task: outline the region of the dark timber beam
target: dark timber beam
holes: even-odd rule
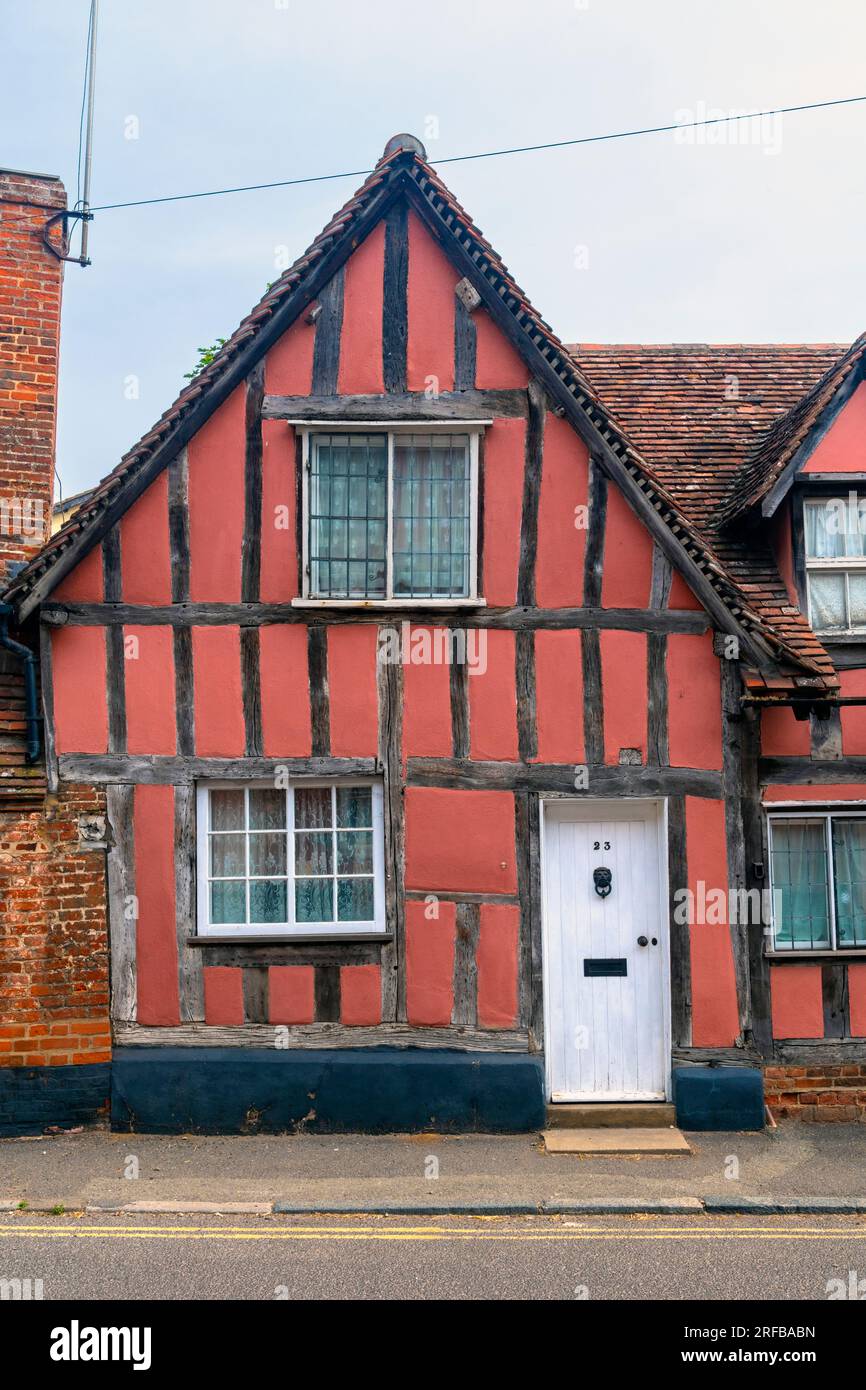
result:
[[[171,605],[155,606],[120,603],[46,603],[39,617],[48,626],[119,626],[130,625],[188,627],[229,625],[246,626],[316,622],[323,625],[394,622],[406,621],[427,625],[440,623],[449,627],[494,628],[526,630],[612,629],[636,632],[677,633],[700,635],[709,630],[709,619],[703,611],[589,607],[569,608],[482,607],[453,609],[424,607],[422,600],[418,607],[393,609],[372,606],[308,608],[285,603],[235,603],[179,602]]]
[[[393,662],[377,660],[377,739],[378,761],[383,773],[385,892],[386,924],[392,939],[381,951],[381,1001],[383,1022],[398,1022],[406,1020],[405,877],[405,828],[402,763],[404,700],[404,674],[402,665]],[[379,636],[381,644],[395,629],[382,626]]]
[[[186,785],[201,779],[272,779],[279,774],[300,778],[371,777],[381,770],[375,758],[338,758],[314,756],[310,758],[242,758],[232,759],[128,754],[124,755],[97,755],[69,753],[59,755],[59,770],[62,781],[102,784],[131,783],[162,785]]]
[[[41,684],[41,699],[44,724],[44,743],[47,791],[51,794],[57,793],[59,782],[59,772],[57,755],[54,707],[54,694],[53,663],[50,630],[44,625],[40,625],[39,639]]]
[[[669,797],[667,810],[668,828],[668,858],[671,991],[671,1023],[672,1045],[687,1048],[692,1042],[692,997],[690,928],[688,922],[681,921],[683,914],[676,911],[676,891],[688,887],[688,870],[685,798],[682,792]]]
[[[281,1027],[282,1040],[287,1048],[380,1047],[384,1046],[500,1052],[528,1052],[527,1032],[518,1030],[492,1030],[450,1027],[420,1028],[403,1023],[383,1024],[367,1027],[322,1023]],[[116,1025],[113,1031],[116,1046],[199,1047],[205,1046],[274,1049],[274,1025],[248,1024],[242,1027],[194,1023],[179,1026],[155,1027],[127,1023]]]
[[[683,794],[720,799],[722,795],[722,779],[719,773],[699,769],[606,765],[588,765],[588,786],[575,790],[575,765],[494,761],[465,761],[457,759],[426,757],[409,757],[407,768],[407,784],[415,786],[478,789],[529,790],[545,793],[562,793],[574,796],[657,796]]]
[[[330,753],[330,712],[328,674],[328,645],[326,628],[319,626],[310,626],[308,630],[308,666],[311,714],[312,751],[314,758],[326,758]]]
[[[128,785],[108,787],[106,805],[109,833],[107,861],[108,918],[111,976],[111,1017],[113,1023],[134,1021],[136,1016],[137,980],[136,947],[137,919],[132,907],[136,900],[133,803],[135,787]]]
[[[478,1024],[477,997],[477,953],[480,925],[480,904],[461,902],[456,907],[456,928],[453,970],[453,993],[452,1024],[462,1027],[476,1028]]]
[[[262,538],[262,466],[263,460],[262,405],[264,394],[264,360],[256,364],[246,383],[245,412],[245,511],[242,550],[242,568],[241,597],[244,602],[257,602],[260,595],[261,548]]]
[[[602,601],[603,566],[607,505],[607,478],[596,457],[592,456],[589,463],[588,490],[588,521],[584,559],[584,576],[583,597],[588,609],[597,609]],[[605,754],[604,741],[604,714],[600,640],[597,628],[588,627],[581,634],[584,745],[586,761],[590,763],[603,763]]]
[[[452,752],[455,759],[468,759],[470,755],[470,737],[469,670],[467,662],[452,661],[449,665],[449,683],[452,737]]]
[[[123,628],[115,627],[106,631],[106,695],[108,726],[108,748],[111,753],[122,753],[126,751],[127,733],[125,690],[125,653]],[[122,595],[122,581],[120,528],[118,523],[104,538],[102,548],[102,560],[104,597],[107,602],[121,601]]]
[[[312,389],[315,394],[327,397],[336,397],[338,381],[344,301],[345,267],[341,266],[321,292],[315,326],[312,372]]]
[[[521,790],[515,797],[515,846],[520,914],[519,939],[519,1022],[529,1028],[530,1050],[541,1051],[544,1044],[540,842],[540,796],[536,790]]]
[[[454,361],[454,383],[456,392],[462,392],[474,389],[476,380],[477,338],[476,326],[470,310],[459,295],[455,294]]]
[[[744,779],[749,773],[744,763],[741,739],[743,720],[739,710],[742,685],[739,663],[723,657],[720,662],[723,774],[725,793],[725,820],[728,887],[739,892],[750,887],[743,834],[741,800],[744,790]],[[744,1039],[752,1032],[750,954],[749,933],[762,934],[762,924],[732,920],[729,925],[736,987],[740,1036]]]
[[[667,671],[667,633],[648,633],[647,646],[647,762],[658,765],[669,765],[669,695]],[[661,610],[667,609],[672,579],[671,563],[656,543],[653,548],[650,607]]]
[[[402,199],[390,208],[385,219],[385,236],[383,282],[382,349],[383,380],[386,393],[405,393],[407,384],[408,294],[409,249],[408,242],[408,204]]]
[[[175,920],[177,948],[180,1019],[182,1023],[204,1021],[204,996],[202,953],[190,949],[190,938],[196,933],[196,849],[195,786],[189,784],[174,787]],[[108,786],[107,795],[123,791],[134,792],[133,786]]]
[[[429,397],[423,392],[407,392],[403,389],[389,394],[331,396],[315,394],[304,396],[265,395],[263,403],[263,418],[305,421],[321,420],[335,423],[361,421],[381,422],[474,420],[500,417],[525,418],[527,413],[527,392],[520,389],[484,390],[468,389],[441,392],[435,397]]]
[[[263,745],[260,668],[260,629],[256,627],[242,627],[240,633],[240,648],[242,701],[245,731],[245,757],[257,757],[262,755]]]
[[[545,392],[537,381],[532,381],[528,389],[529,410],[525,434],[524,469],[517,590],[517,605],[534,610],[536,603],[536,573],[538,542],[538,522],[542,476],[546,406]],[[516,634],[515,650],[518,736],[520,758],[527,761],[537,756],[536,669],[534,631],[521,631]]]
[[[821,762],[808,757],[761,757],[759,764],[759,776],[761,784],[819,785],[866,782],[866,756],[849,756]]]
[[[190,597],[190,547],[188,451],[183,448],[168,466],[169,539],[171,574],[171,593],[173,605],[187,603]]]

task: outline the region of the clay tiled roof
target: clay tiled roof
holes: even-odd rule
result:
[[[629,345],[573,344],[571,350],[582,371],[637,448],[761,614],[803,658],[829,675],[833,665],[799,609],[793,607],[769,546],[757,529],[721,525],[723,504],[739,486],[745,470],[781,423],[789,418],[850,350],[839,344],[675,345]]]
[[[814,428],[840,388],[861,368],[866,354],[866,334],[862,334],[849,348],[841,351],[815,385],[784,414],[776,420],[764,436],[754,446],[741,469],[737,473],[719,511],[719,520],[727,522],[745,513],[764,498]]]
[[[716,402],[719,360],[712,380],[706,380],[707,361],[722,349],[581,348],[574,357],[537,313],[484,237],[420,153],[391,144],[387,156],[303,255],[270,289],[213,359],[81,507],[8,587],[5,598],[17,606],[27,601],[35,584],[52,569],[61,554],[81,539],[108,506],[122,509],[140,471],[163,444],[168,446],[196,405],[218,404],[220,385],[241,352],[260,334],[286,299],[302,290],[313,269],[341,238],[351,239],[357,223],[381,191],[395,179],[411,185],[444,242],[453,237],[461,257],[509,313],[528,359],[541,357],[567,393],[570,413],[582,412],[701,573],[731,618],[779,662],[802,672],[832,674],[832,667],[817,640],[790,604],[769,559],[750,557],[716,534],[709,515],[723,494],[713,490],[718,469],[728,468],[728,445],[715,439],[713,429],[731,414]],[[802,374],[799,395],[814,382],[813,365],[823,349],[789,349]],[[751,349],[732,350],[745,378],[754,369]],[[771,348],[766,351],[766,380],[777,386],[780,373]],[[794,370],[784,400],[775,397],[776,409],[787,409],[794,402]],[[668,437],[673,423],[682,448]],[[682,372],[693,351],[695,368]],[[695,408],[698,395],[704,400],[703,415]]]

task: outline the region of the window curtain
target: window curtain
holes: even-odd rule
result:
[[[837,944],[844,947],[866,946],[866,819],[834,819],[832,825],[836,910]]]
[[[824,823],[799,820],[773,821],[773,885],[777,910],[776,917],[775,945],[777,949],[804,949],[830,946],[828,887],[829,880]]]
[[[469,510],[470,457],[468,436],[396,436],[394,450],[394,594],[437,597],[461,596],[468,593],[469,569]]]

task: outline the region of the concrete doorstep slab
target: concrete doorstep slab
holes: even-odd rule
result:
[[[660,1128],[604,1128],[559,1128],[544,1130],[543,1135],[546,1153],[552,1154],[628,1155],[633,1154],[676,1155],[689,1155],[693,1151],[682,1132],[674,1127]]]

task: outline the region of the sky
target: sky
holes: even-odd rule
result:
[[[851,0],[619,0],[443,0],[416,6],[401,0],[149,0],[102,0],[98,35],[92,204],[372,167],[392,134],[407,130],[422,139],[431,159],[866,93],[866,6]],[[697,132],[664,134],[443,166],[442,174],[544,316],[566,342],[850,341],[866,327],[863,252],[866,103]],[[175,398],[202,347],[229,335],[287,262],[300,254],[362,179],[351,179],[96,214],[90,236],[91,267],[67,266],[64,285],[57,465],[64,496],[83,489],[107,473]],[[75,199],[88,0],[0,1],[4,80],[0,92],[0,166],[59,174]]]

